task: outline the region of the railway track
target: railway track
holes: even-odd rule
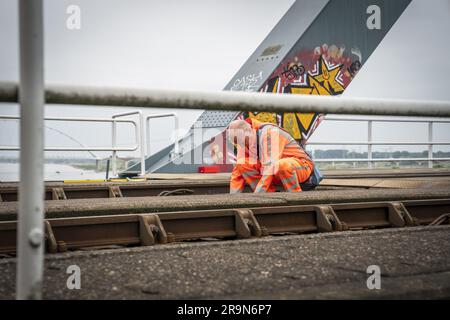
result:
[[[87,184],[80,185],[72,184],[62,185],[64,184],[50,185],[46,186],[45,191],[45,200],[91,199],[98,198],[131,198],[136,197],[159,196],[192,195],[204,195],[225,194],[229,194],[229,180],[224,181],[216,181],[212,182],[206,181],[164,181],[164,183],[147,182],[141,183],[107,183],[91,185]],[[0,202],[13,202],[18,201],[18,187],[0,187]],[[355,186],[319,186],[317,190],[324,190],[336,188],[362,188]],[[251,189],[247,186],[244,191],[246,193],[251,193]]]
[[[92,198],[117,198],[157,196],[186,195],[201,195],[224,194],[229,193],[229,179],[222,177],[218,179],[210,180],[162,180],[130,181],[126,182],[120,181],[89,183],[79,183],[47,182],[45,188],[45,200],[89,199]],[[392,173],[386,172],[379,173],[375,172],[357,172],[354,174],[347,174],[343,173],[326,175],[326,179],[369,179],[373,178],[386,179],[436,177],[443,177],[450,176],[450,171],[431,171],[429,172],[423,171],[421,172],[396,172]],[[18,200],[18,183],[0,183],[0,202],[14,202]],[[365,188],[361,185],[343,184],[336,185],[330,184],[318,187],[319,190],[338,188]],[[248,186],[245,192],[251,192]]]
[[[45,200],[89,199],[90,198],[110,198],[133,197],[158,196],[183,195],[190,195],[194,194],[199,195],[229,193],[229,182],[225,180],[213,181],[188,181],[161,181],[139,182],[110,182],[90,184],[60,183],[47,183],[45,189]],[[0,185],[0,202],[12,202],[18,200],[18,188],[16,183]]]
[[[422,225],[434,225],[448,223],[450,214],[450,198],[442,199],[342,203],[328,204],[280,206],[183,211],[159,213],[148,213],[49,219],[45,220],[46,246],[47,253],[54,253],[87,248],[95,248],[113,246],[145,246],[203,239],[242,239],[272,235],[297,234],[320,232],[336,232],[350,230],[362,230],[378,228],[411,227]],[[16,233],[17,221],[0,222],[0,254],[14,254],[16,249]]]

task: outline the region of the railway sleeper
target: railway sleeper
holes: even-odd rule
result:
[[[109,198],[122,198],[123,196],[122,192],[119,186],[109,186],[108,188],[109,194]]]
[[[63,188],[59,187],[54,187],[56,188],[52,188],[52,200],[67,200],[67,197]]]

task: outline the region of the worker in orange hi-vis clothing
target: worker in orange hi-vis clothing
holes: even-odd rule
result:
[[[286,192],[298,192],[302,191],[300,184],[308,180],[313,172],[314,168],[313,161],[305,151],[295,140],[290,134],[278,126],[271,123],[263,123],[255,119],[249,118],[245,120],[236,120],[231,123],[227,130],[228,137],[233,144],[237,149],[237,160],[232,172],[230,184],[230,193],[238,193],[243,192],[246,183],[250,186],[255,193],[268,192],[272,192],[276,191],[275,186],[281,183]]]

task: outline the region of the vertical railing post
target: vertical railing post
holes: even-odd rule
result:
[[[113,151],[112,156],[112,166],[113,176],[116,177],[117,175],[117,152],[116,147],[117,141],[116,143],[117,133],[117,118],[120,117],[135,115],[137,114],[139,117],[139,122],[133,121],[135,129],[135,135],[137,143],[136,149],[140,148],[141,166],[140,164],[141,170],[141,176],[145,175],[145,146],[146,142],[145,139],[144,124],[144,120],[143,115],[141,111],[130,111],[132,112],[127,112],[113,115],[112,118],[113,131],[112,132],[112,147]]]
[[[371,160],[373,159],[372,152],[372,132],[373,124],[372,120],[368,120],[368,167],[371,168],[373,167],[373,163]]]
[[[150,133],[150,128],[149,124],[151,117],[149,116],[148,115],[145,121],[146,129],[146,155],[148,158],[151,154],[150,155],[151,150],[151,146],[150,144],[151,140]]]
[[[116,148],[116,122],[115,118],[113,118],[112,127],[112,148],[113,148],[111,160],[112,170],[112,176],[115,177],[117,173],[117,151],[113,149]]]
[[[428,143],[429,141],[428,150],[428,159],[432,159],[433,157],[433,122],[431,121],[429,122],[428,123]],[[430,160],[428,162],[428,168],[433,168],[433,162],[434,161]]]
[[[178,156],[180,152],[179,147],[179,122],[178,115],[174,113],[174,129],[175,133],[174,152],[176,156]]]
[[[21,118],[20,123],[20,174],[19,193],[17,253],[17,278],[16,299],[40,299],[43,275],[44,241],[43,223],[44,215],[44,131],[44,108],[45,98],[44,94],[43,49],[43,0],[19,0],[20,60],[20,75],[19,98]]]
[[[141,159],[141,176],[144,177],[145,173],[145,144],[146,146],[144,127],[144,117],[141,111],[139,111],[139,136],[140,142],[139,140]]]
[[[147,156],[150,156],[150,144],[151,140],[150,133],[150,121],[151,119],[168,117],[174,117],[174,128],[175,134],[174,145],[173,154],[178,157],[179,151],[179,138],[178,134],[179,130],[179,121],[178,117],[176,113],[165,113],[163,114],[158,114],[148,115],[145,120],[146,130],[146,135],[145,135],[147,139],[146,145],[147,149]]]

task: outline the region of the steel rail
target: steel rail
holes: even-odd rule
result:
[[[70,185],[59,184],[47,185],[44,194],[45,200],[59,200],[76,199],[99,198],[130,197],[136,197],[157,196],[165,191],[173,192],[182,189],[188,189],[192,191],[192,194],[198,195],[219,194],[225,194],[229,193],[229,180],[213,182],[206,181],[201,183],[191,182],[173,182],[170,184],[161,184],[154,181],[147,183],[107,183],[92,185],[87,184],[81,185],[74,184]],[[18,196],[17,187],[11,186],[3,188],[0,184],[0,197],[1,201],[5,202],[18,201]]]
[[[58,200],[77,199],[100,198],[131,197],[138,197],[157,196],[164,192],[173,192],[179,190],[187,189],[193,192],[188,193],[184,192],[175,192],[176,195],[198,195],[229,194],[229,180],[226,178],[209,181],[210,180],[157,180],[134,182],[117,182],[77,183],[47,182],[45,186],[44,197],[45,200]],[[430,172],[415,172],[417,173],[398,173],[400,172],[388,173],[342,174],[325,174],[325,179],[362,179],[371,178],[379,179],[421,177],[443,177],[450,176],[450,171]],[[18,200],[18,184],[14,182],[9,183],[0,183],[0,202],[12,202]],[[352,188],[359,185],[334,185],[328,184],[318,187],[318,191],[328,187]],[[250,192],[248,185],[245,192]]]
[[[46,242],[47,252],[52,253],[83,248],[115,245],[128,246],[163,244],[177,241],[196,240],[206,238],[229,239],[240,239],[279,234],[299,234],[319,232],[331,232],[353,230],[362,230],[378,228],[407,227],[430,224],[440,217],[450,212],[450,199],[434,199],[430,200],[382,201],[381,202],[304,205],[206,210],[185,211],[154,214],[136,214],[50,219],[45,220]],[[14,253],[16,249],[16,221],[0,222],[0,253]]]
[[[229,181],[227,178],[212,180],[157,180],[137,182],[117,182],[79,183],[47,182],[45,186],[44,197],[45,200],[57,200],[78,199],[101,198],[134,197],[140,197],[157,196],[164,192],[174,192],[174,195],[196,195],[229,194]],[[378,173],[354,174],[342,175],[344,174],[325,174],[325,179],[375,179],[431,177],[450,177],[450,171],[446,172],[392,173],[386,173],[382,174]],[[18,188],[17,183],[0,183],[0,202],[8,202],[17,201],[18,197]],[[361,186],[357,184],[353,185],[349,184],[344,185],[327,183],[326,185],[317,186],[318,190],[322,190],[328,187],[352,188]],[[189,190],[192,192],[175,192],[178,190]],[[251,192],[248,186],[246,186],[245,192]]]

